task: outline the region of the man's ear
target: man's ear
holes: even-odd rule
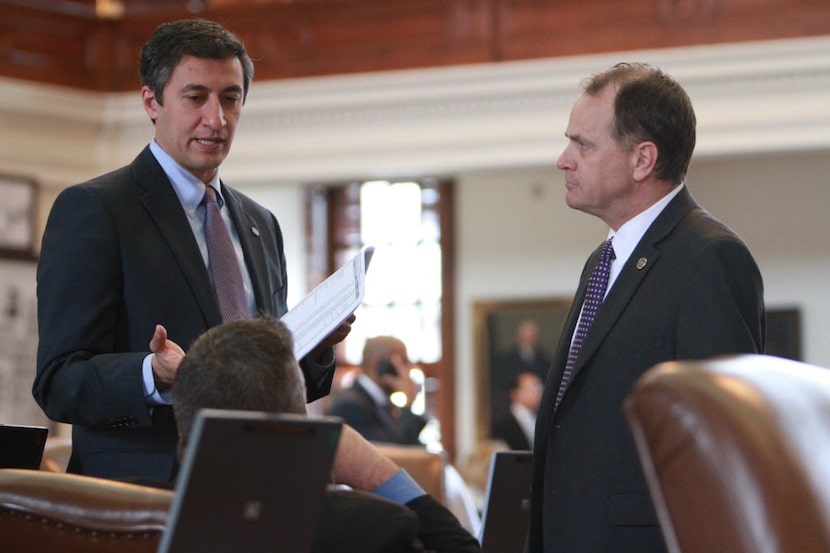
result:
[[[638,181],[642,181],[648,178],[654,172],[654,168],[657,162],[659,152],[656,146],[653,142],[646,141],[636,144],[633,148],[631,153],[632,173],[634,180]]]
[[[151,121],[155,124],[157,118],[158,108],[161,104],[156,98],[155,93],[146,85],[141,88],[142,104],[144,109]]]

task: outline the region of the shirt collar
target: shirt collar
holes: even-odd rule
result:
[[[217,191],[217,202],[220,207],[224,204],[218,170],[210,182],[204,183],[180,165],[153,139],[150,144],[151,151],[170,181],[185,211],[193,210],[200,204],[204,195],[206,184],[212,186]]]
[[[370,378],[365,373],[361,373],[357,376],[357,380],[360,384],[373,399],[377,405],[384,406],[389,403],[389,399],[386,393]]]
[[[617,274],[627,260],[648,229],[671,200],[680,192],[684,186],[682,182],[671,191],[647,209],[628,221],[615,232],[611,229],[608,234],[608,238],[613,238],[613,247],[616,258],[612,266],[612,273],[616,270]]]

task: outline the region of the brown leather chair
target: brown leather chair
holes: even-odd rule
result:
[[[164,490],[71,474],[29,470],[1,469],[0,474],[0,551],[12,553],[155,553],[165,524],[173,492]]]
[[[658,365],[643,376],[628,397],[623,410],[631,427],[669,552],[675,553],[825,553],[830,551],[830,370],[790,360],[762,355],[746,355],[694,362],[671,362]]]

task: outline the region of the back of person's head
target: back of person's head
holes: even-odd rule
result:
[[[306,394],[304,378],[293,353],[293,340],[289,330],[278,319],[260,318],[226,323],[208,330],[196,340],[182,361],[172,388],[173,406],[179,437],[180,453],[184,450],[195,415],[199,409],[207,408],[306,414]]]
[[[372,373],[377,364],[381,361],[388,360],[394,356],[400,356],[403,362],[407,360],[407,354],[406,345],[399,339],[392,336],[376,336],[367,339],[364,344],[362,355],[362,360],[361,367],[368,373]]]
[[[584,92],[589,95],[596,95],[610,86],[618,88],[615,100],[615,125],[613,132],[618,142],[627,148],[644,141],[652,142],[657,146],[658,157],[655,167],[656,178],[678,184],[685,178],[696,142],[696,118],[690,98],[678,82],[661,70],[646,64],[620,63],[608,70],[591,77],[584,82]]]
[[[140,75],[142,84],[150,88],[159,104],[163,104],[163,91],[174,70],[184,56],[192,56],[197,58],[222,60],[237,57],[242,65],[244,83],[243,88],[243,104],[246,97],[253,77],[254,67],[244,45],[238,37],[217,23],[200,19],[187,19],[165,23],[159,26],[141,50],[140,61]]]

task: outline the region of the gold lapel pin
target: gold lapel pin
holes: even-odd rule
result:
[[[644,257],[640,257],[637,261],[636,267],[639,270],[643,269],[647,264],[648,260]]]

